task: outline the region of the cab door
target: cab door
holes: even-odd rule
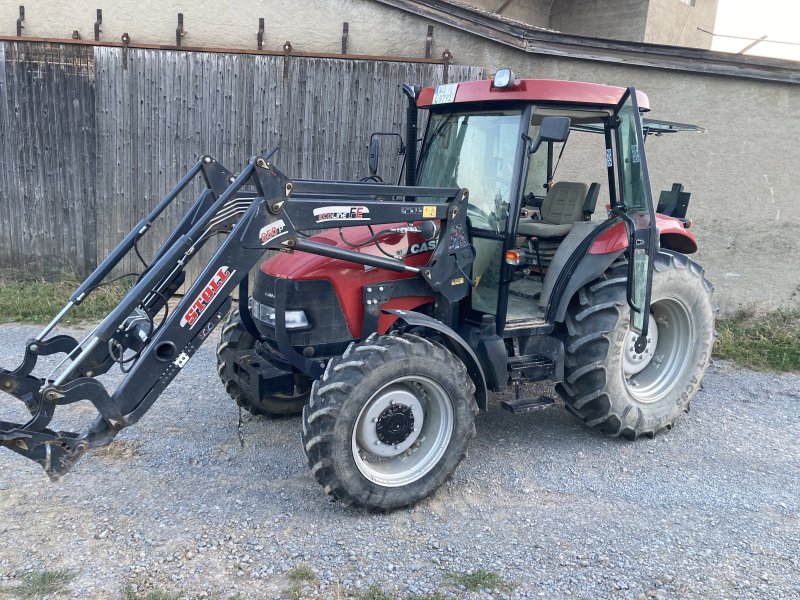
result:
[[[653,261],[658,248],[658,236],[646,157],[643,130],[635,88],[629,87],[615,109],[615,136],[617,160],[617,172],[621,201],[612,211],[626,223],[629,237],[628,262],[627,301],[631,310],[631,329],[640,334],[637,344],[646,342],[650,308]]]

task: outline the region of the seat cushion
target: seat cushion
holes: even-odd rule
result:
[[[572,223],[560,224],[549,223],[537,220],[530,220],[524,219],[519,222],[517,231],[518,235],[533,237],[548,238],[557,238],[566,236],[572,227]]]

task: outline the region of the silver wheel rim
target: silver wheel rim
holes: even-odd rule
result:
[[[637,336],[632,331],[628,334],[623,352],[622,371],[627,390],[635,399],[643,403],[652,403],[661,400],[677,385],[692,363],[692,353],[696,340],[696,333],[689,309],[682,301],[676,298],[665,298],[652,303],[649,328],[654,329],[655,335],[649,336],[650,340],[645,350],[647,354],[642,358],[635,360],[630,349]]]
[[[360,472],[372,482],[385,487],[401,487],[415,482],[431,471],[444,455],[452,436],[454,425],[454,412],[449,396],[441,385],[426,377],[414,375],[396,379],[380,388],[365,404],[360,411],[351,435],[351,444],[354,461]],[[377,431],[377,420],[388,410],[402,410],[407,419],[413,414],[413,430],[400,442],[391,445],[381,441]]]

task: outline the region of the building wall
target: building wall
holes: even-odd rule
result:
[[[549,27],[558,31],[577,35],[625,40],[639,42],[644,41],[649,3],[644,0],[572,0],[554,2],[550,16]]]
[[[650,140],[648,147],[654,191],[668,189],[673,181],[680,181],[693,193],[689,211],[700,246],[698,257],[717,287],[717,298],[725,312],[750,303],[770,307],[800,303],[800,213],[797,209],[796,167],[800,162],[800,148],[795,139],[800,126],[800,89],[795,85],[525,53],[455,29],[435,24],[433,56],[450,48],[457,63],[483,66],[489,74],[501,66],[511,66],[519,76],[592,81],[623,86],[634,85],[649,94],[654,117],[699,124],[707,128],[706,134],[682,134]],[[334,2],[297,1],[290,12],[273,2],[242,1],[229,19],[208,18],[217,13],[211,2],[199,1],[186,8],[187,44],[228,46],[253,44],[258,15],[267,15],[267,47],[277,49],[288,38],[298,50],[339,51],[342,20],[349,20],[351,51],[369,54],[422,55],[428,21],[368,0],[338,0]],[[129,30],[134,39],[167,42],[174,36],[174,21],[156,25],[157,20],[178,12],[176,0],[140,0],[136,13],[154,19],[152,28],[135,29],[137,21],[134,15],[121,19],[125,3],[120,0],[85,2],[56,18],[55,8],[43,0],[26,1],[31,26],[30,35],[63,35],[79,17],[88,23],[83,29],[90,32],[96,6],[103,7],[108,37]],[[16,8],[0,5],[0,34],[9,34]],[[588,0],[579,0],[588,9],[596,5]],[[45,26],[38,14],[50,14]]]
[[[698,26],[709,31],[714,31],[718,0],[696,0],[694,6],[684,0],[650,0],[644,41],[648,43],[674,45],[710,49],[713,38],[710,34],[699,31]]]
[[[503,9],[502,16],[535,26],[548,28],[549,24],[550,11],[555,0],[514,0]],[[466,0],[465,3],[485,11],[494,12],[504,4],[505,0]]]

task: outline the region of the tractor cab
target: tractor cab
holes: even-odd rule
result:
[[[558,311],[552,304],[562,298],[561,290],[553,293],[564,270],[578,267],[569,260],[582,243],[604,229],[603,225],[634,214],[637,222],[630,230],[655,227],[643,146],[637,140],[637,129],[644,134],[679,130],[676,123],[640,121],[639,114],[650,109],[647,97],[640,92],[596,84],[565,81],[517,80],[509,69],[501,69],[494,79],[437,86],[422,91],[417,104],[431,111],[420,152],[416,183],[423,186],[461,187],[469,190],[468,218],[471,240],[476,254],[471,273],[471,289],[465,318],[479,324],[484,315],[495,315],[499,331],[515,336],[521,331],[547,329]],[[631,280],[641,288],[646,287],[646,276]],[[699,130],[690,125],[681,128]],[[653,249],[642,248],[649,255]]]

